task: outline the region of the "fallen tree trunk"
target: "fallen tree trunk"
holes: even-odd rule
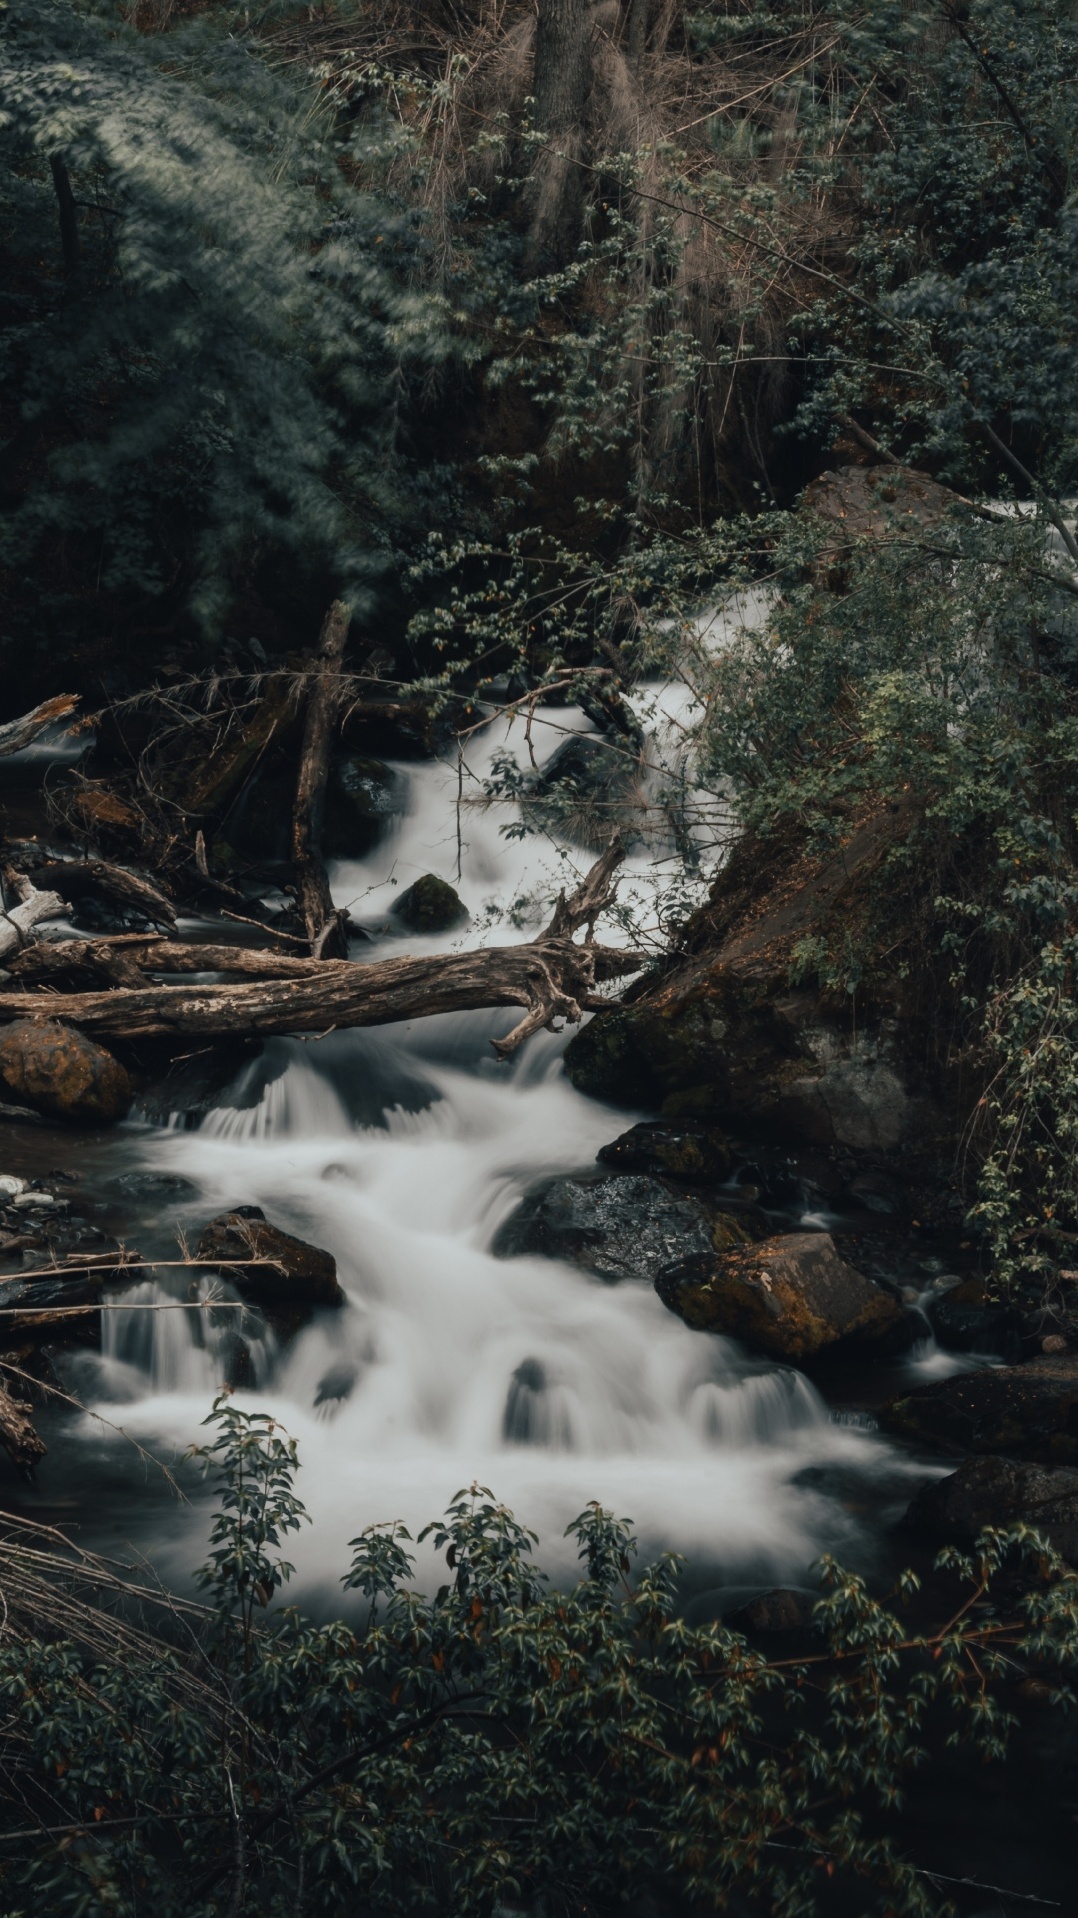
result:
[[[174,928],[177,915],[172,902],[144,876],[97,858],[84,860],[55,860],[34,869],[29,876],[32,884],[62,886],[68,899],[77,899],[89,893],[102,892],[122,906],[131,908],[154,923]]]
[[[615,841],[569,898],[560,900],[548,927],[532,942],[516,946],[364,963],[307,959],[226,947],[199,947],[159,941],[132,955],[142,969],[218,968],[217,962],[245,971],[253,960],[264,974],[262,981],[181,987],[154,984],[110,990],[66,993],[0,992],[0,1022],[48,1015],[101,1038],[117,1040],[224,1035],[256,1037],[378,1025],[449,1011],[519,1007],[526,1016],[494,1050],[507,1057],[526,1037],[560,1017],[574,1024],[583,1012],[609,1003],[595,995],[598,983],[638,971],[645,961],[639,953],[603,947],[593,942],[594,921],[613,896],[613,876],[624,854]],[[585,942],[575,943],[572,934],[586,925]]]
[[[292,854],[299,906],[313,957],[327,960],[344,959],[348,949],[341,916],[334,907],[321,848],[330,753],[335,721],[341,701],[341,666],[352,615],[347,603],[337,600],[331,605],[322,628],[316,660],[317,668],[308,695],[292,823]]]

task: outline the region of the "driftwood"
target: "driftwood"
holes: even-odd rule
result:
[[[352,615],[347,603],[338,600],[331,605],[321,632],[316,660],[318,670],[311,683],[308,695],[292,822],[292,858],[299,906],[313,957],[328,960],[346,959],[347,943],[341,915],[334,909],[321,844],[330,755],[341,698],[341,666]]]
[[[5,911],[0,904],[0,964],[10,954],[24,948],[33,927],[41,921],[62,915],[67,910],[66,901],[53,891],[36,889],[31,882],[19,876],[10,878],[10,890],[14,892],[20,903]]]
[[[0,1381],[0,1442],[20,1471],[29,1475],[46,1452],[47,1448],[35,1429],[28,1409],[11,1395],[4,1384]]]
[[[16,753],[31,744],[38,735],[50,725],[70,714],[78,704],[78,695],[59,695],[45,702],[21,717],[0,726],[0,757]]]
[[[613,898],[614,876],[624,852],[615,839],[570,897],[560,899],[548,927],[532,942],[510,947],[363,963],[297,958],[239,948],[187,946],[165,941],[124,945],[142,971],[194,968],[263,973],[260,981],[188,987],[155,984],[67,994],[0,991],[0,1022],[49,1014],[105,1040],[225,1035],[264,1036],[378,1025],[449,1011],[523,1007],[525,1016],[505,1039],[494,1042],[499,1056],[508,1057],[530,1034],[562,1018],[574,1024],[584,1011],[608,1003],[596,995],[597,984],[638,971],[645,961],[639,953],[600,946],[592,938],[595,920]],[[587,927],[585,942],[576,943],[572,934]],[[29,954],[19,966],[30,968]]]
[[[101,891],[119,904],[133,909],[152,922],[172,928],[176,922],[175,908],[159,889],[143,876],[100,859],[56,860],[34,869],[28,877],[35,886],[60,886],[69,900]]]

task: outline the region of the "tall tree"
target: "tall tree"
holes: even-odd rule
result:
[[[585,111],[590,78],[593,6],[590,0],[538,0],[533,76],[534,128],[545,139],[534,170],[531,188],[531,222],[526,260],[530,271],[548,270],[562,265],[576,244],[582,198],[580,161],[583,155]]]

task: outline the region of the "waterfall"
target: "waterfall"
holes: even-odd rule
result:
[[[243,1202],[335,1254],[347,1305],[314,1321],[287,1349],[258,1340],[250,1402],[270,1406],[300,1442],[300,1491],[316,1522],[295,1547],[302,1577],[317,1586],[344,1567],[344,1542],[371,1520],[402,1519],[414,1535],[462,1485],[483,1482],[542,1535],[545,1560],[558,1564],[564,1525],[592,1498],[631,1516],[645,1546],[692,1552],[727,1579],[792,1577],[855,1526],[819,1480],[832,1466],[886,1479],[900,1467],[881,1439],[831,1420],[817,1390],[796,1372],[751,1360],[733,1341],[690,1331],[643,1281],[612,1286],[555,1259],[493,1257],[495,1232],[528,1188],[545,1175],[594,1168],[595,1151],[631,1120],[575,1092],[561,1069],[562,1037],[541,1034],[510,1066],[497,1063],[488,1044],[513,1015],[476,1013],[437,1016],[390,1029],[271,1043],[199,1130],[145,1128],[138,1145],[142,1164],[192,1182],[172,1208],[176,1229],[192,1236],[212,1213]],[[409,950],[525,937],[542,917],[535,894],[569,884],[590,859],[542,837],[506,839],[507,805],[464,805],[458,823],[456,762],[397,767],[409,790],[408,812],[366,861],[337,865],[333,893],[373,935],[360,957],[407,949],[387,919],[394,898],[422,872],[435,871],[458,886],[472,917],[463,936],[406,941]],[[230,1330],[210,1312],[110,1313],[96,1377],[96,1406],[145,1440],[186,1442],[196,1433],[222,1371]],[[498,750],[527,758],[520,725],[483,736],[471,757],[464,793],[477,791]],[[582,723],[577,713],[537,716],[532,739],[539,760]],[[647,901],[662,850],[643,842],[628,861],[629,885]],[[665,735],[682,754],[686,695],[680,692],[657,722],[657,758]],[[148,1284],[125,1296],[132,1308],[165,1296]],[[509,926],[494,917],[499,906],[514,910]]]

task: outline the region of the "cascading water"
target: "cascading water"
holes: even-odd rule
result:
[[[192,1236],[212,1213],[243,1202],[334,1253],[348,1305],[314,1323],[286,1350],[262,1342],[249,1402],[270,1405],[300,1442],[302,1494],[315,1523],[294,1550],[308,1589],[340,1574],[347,1540],[366,1522],[401,1518],[414,1534],[461,1487],[480,1480],[540,1534],[547,1564],[569,1563],[558,1543],[566,1522],[592,1498],[632,1516],[644,1546],[689,1552],[713,1584],[796,1578],[823,1546],[856,1545],[856,1525],[828,1481],[855,1473],[871,1496],[902,1468],[880,1439],[832,1421],[818,1392],[798,1373],[749,1361],[733,1342],[689,1331],[643,1282],[612,1286],[555,1260],[491,1255],[496,1229],[540,1176],[592,1167],[596,1150],[626,1121],[574,1091],[560,1068],[561,1038],[541,1034],[510,1067],[497,1063],[488,1044],[513,1016],[464,1013],[312,1041],[274,1041],[198,1131],[143,1128],[137,1142],[143,1167],[191,1182],[170,1210],[174,1226]],[[566,849],[543,839],[506,840],[507,806],[457,807],[458,765],[435,763],[398,769],[409,788],[408,812],[369,860],[337,868],[333,892],[376,937],[360,956],[401,949],[400,936],[383,938],[393,898],[420,873],[434,870],[456,883],[472,914],[464,941],[408,939],[410,950],[515,936],[491,919],[496,902],[526,921],[530,898],[573,877]],[[145,1440],[189,1442],[208,1408],[228,1334],[207,1312],[113,1312],[94,1384],[94,1408]],[[507,737],[485,739],[464,796],[500,750],[528,756],[520,725]],[[656,851],[644,843],[628,862],[631,887],[654,888]],[[537,759],[556,747],[569,716],[556,713],[532,728]],[[682,713],[668,697],[665,736],[676,748]],[[189,1539],[174,1539],[176,1562],[190,1562]]]

